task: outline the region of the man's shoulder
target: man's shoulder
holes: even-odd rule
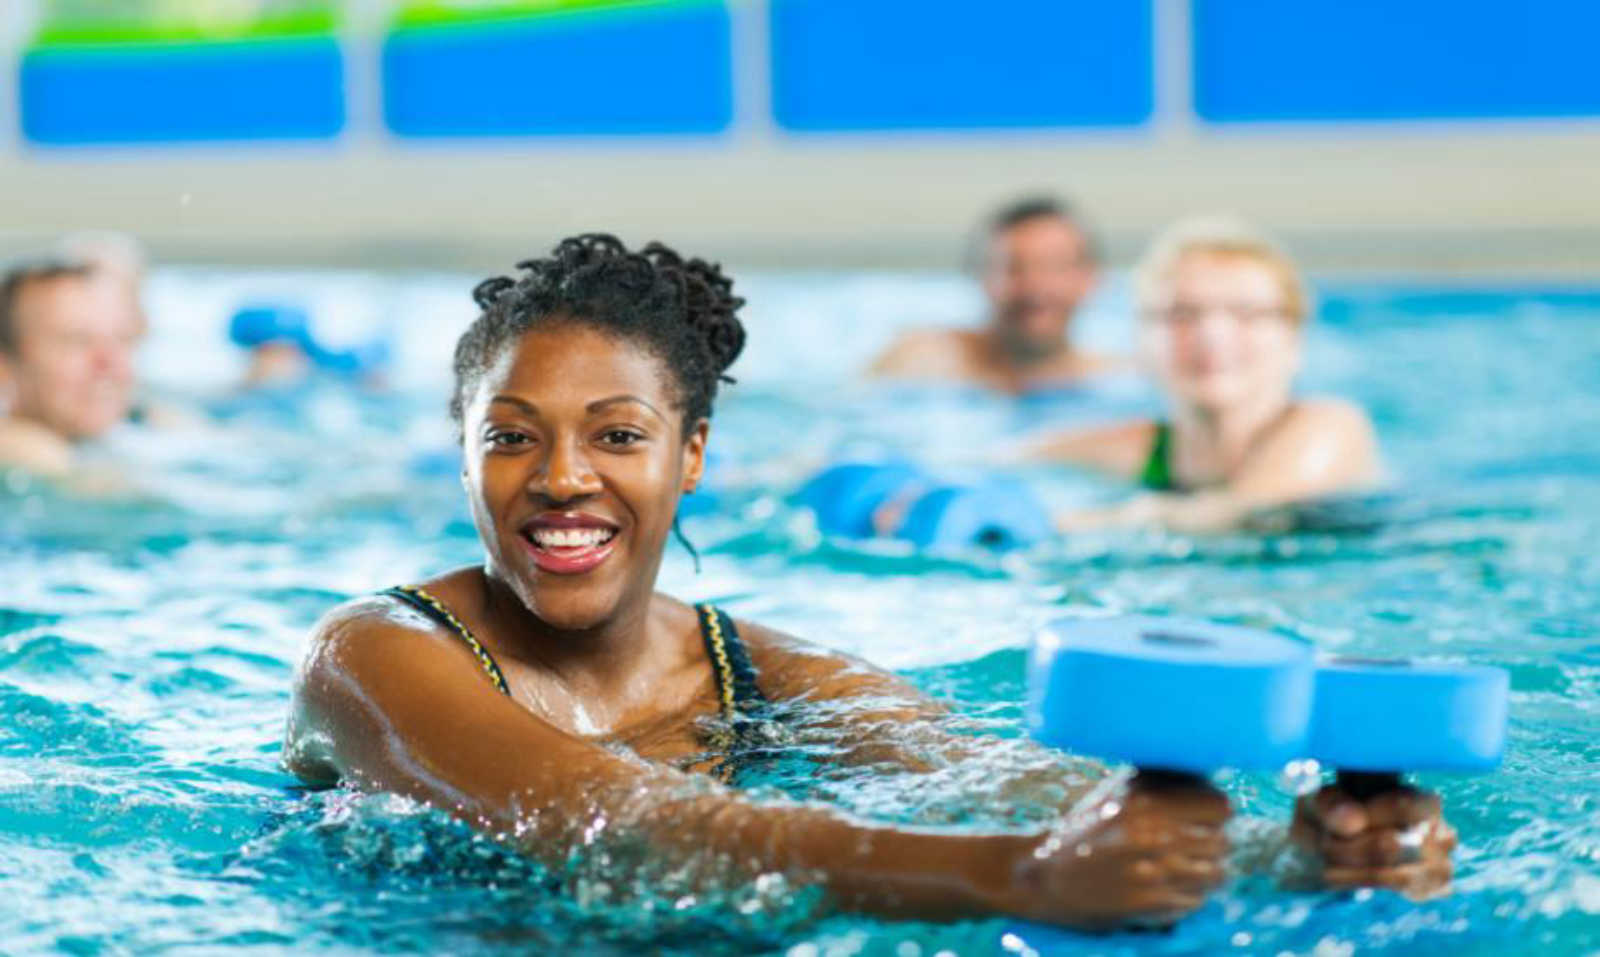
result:
[[[24,419],[6,418],[0,420],[0,466],[16,467],[47,475],[67,475],[71,470],[72,450],[69,442],[45,426]]]
[[[902,331],[873,364],[873,371],[882,374],[940,375],[965,369],[970,363],[970,358],[978,344],[979,334],[970,330],[941,327],[917,327]]]

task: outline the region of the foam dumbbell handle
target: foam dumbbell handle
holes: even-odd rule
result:
[[[1365,801],[1382,794],[1402,788],[1404,784],[1401,774],[1394,772],[1375,772],[1336,770],[1336,785],[1340,790],[1359,801]]]

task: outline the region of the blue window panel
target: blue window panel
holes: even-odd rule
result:
[[[1152,17],[1151,0],[989,0],[771,0],[771,54],[774,109],[779,126],[797,132],[1137,126],[1150,118],[1153,100]]]
[[[388,128],[404,137],[443,137],[542,135],[701,134],[721,132],[730,124],[733,110],[731,28],[727,8],[721,3],[671,3],[478,24],[407,29],[390,36],[383,52],[384,106]]]
[[[1600,3],[1588,0],[1306,0],[1193,0],[1194,88],[1197,113],[1214,122],[1550,117],[1600,115],[1600,77],[1595,38],[1600,35]]]
[[[262,140],[311,140],[337,137],[345,123],[344,65],[341,52],[334,38],[300,38],[207,44],[121,46],[113,48],[37,49],[25,54],[20,71],[20,104],[23,133],[31,142],[47,145],[114,144]]]

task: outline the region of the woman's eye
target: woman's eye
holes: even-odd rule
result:
[[[603,432],[600,437],[605,444],[615,446],[629,446],[643,439],[643,436],[638,433],[626,430],[613,429]]]
[[[489,435],[488,440],[491,445],[497,447],[506,447],[519,446],[531,441],[526,434],[514,432],[494,432]]]

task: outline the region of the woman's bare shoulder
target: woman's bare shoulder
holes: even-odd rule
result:
[[[821,700],[866,697],[892,702],[901,707],[921,708],[927,705],[925,697],[896,675],[863,659],[764,625],[741,620],[736,622],[757,672],[758,681],[764,693],[775,699],[804,699]]]

